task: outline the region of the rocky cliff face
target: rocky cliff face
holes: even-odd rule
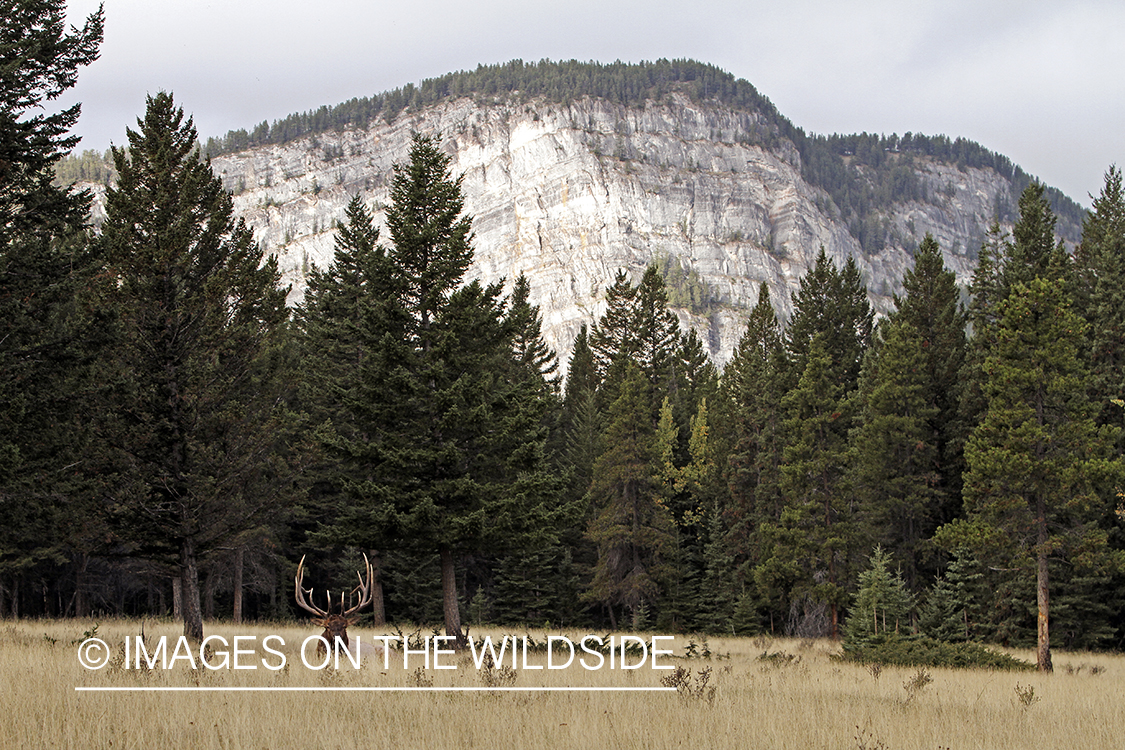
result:
[[[834,212],[826,193],[802,181],[799,154],[788,142],[770,150],[751,144],[759,123],[754,115],[717,106],[701,106],[674,96],[639,110],[588,98],[569,105],[499,103],[462,98],[364,129],[352,129],[215,158],[211,166],[235,195],[235,206],[270,253],[277,253],[294,302],[303,295],[305,275],[311,266],[328,267],[333,257],[333,228],[353,194],[361,194],[381,221],[393,163],[406,161],[412,132],[440,133],[455,174],[462,174],[466,211],[474,217],[475,275],[486,282],[525,274],[531,283],[531,301],[541,306],[545,338],[566,365],[575,333],[604,312],[604,292],[619,269],[626,269],[636,282],[649,262],[669,258],[704,281],[721,303],[703,315],[678,309],[682,324],[697,328],[719,364],[727,362],[764,280],[783,319],[790,311],[790,295],[823,246],[838,263],[853,255],[866,278],[875,308],[885,311],[911,259],[911,248],[929,231],[941,244],[948,266],[966,283],[981,239],[999,200],[1011,200],[1009,182],[995,172],[918,161],[930,201],[898,204],[883,218],[908,240],[867,256]]]

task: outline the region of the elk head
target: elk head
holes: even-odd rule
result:
[[[370,603],[372,599],[373,569],[365,554],[366,580],[363,575],[357,572],[359,584],[345,599],[345,593],[341,590],[338,613],[333,613],[331,593],[327,592],[327,609],[322,609],[311,603],[313,590],[302,588],[304,555],[300,561],[295,578],[295,594],[297,605],[316,616],[315,624],[325,628],[323,637],[332,647],[337,636],[350,647],[351,643],[345,629],[357,621],[359,610]],[[358,591],[359,601],[353,606],[345,608],[347,603]],[[323,642],[318,648],[318,653],[324,653]]]

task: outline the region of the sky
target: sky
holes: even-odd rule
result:
[[[106,26],[101,58],[80,73],[78,85],[64,96],[61,103],[82,102],[83,114],[74,132],[84,137],[79,149],[126,143],[125,131],[143,113],[146,95],[168,90],[194,119],[202,139],[311,109],[377,93],[447,73],[517,59],[624,61],[688,58],[715,65],[751,83],[795,124],[810,133],[923,133],[965,137],[1007,156],[1029,173],[1087,206],[1100,191],[1109,165],[1125,165],[1125,56],[1120,53],[1125,27],[1125,4],[1119,0],[937,0],[849,2],[845,0],[697,0],[691,3],[662,0],[571,0],[549,3],[521,0],[316,0],[105,0]],[[69,0],[67,21],[76,25],[98,7],[98,0]]]

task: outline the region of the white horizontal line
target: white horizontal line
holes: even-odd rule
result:
[[[145,687],[98,687],[74,687],[75,692],[493,692],[498,691],[521,692],[665,692],[676,691],[676,687],[395,687],[299,686],[289,687],[187,686],[179,687],[167,686]]]

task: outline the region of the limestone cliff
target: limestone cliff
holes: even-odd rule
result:
[[[571,104],[455,99],[366,127],[322,133],[283,145],[266,146],[214,158],[211,166],[235,195],[235,206],[269,252],[278,254],[294,302],[302,296],[307,269],[332,262],[334,224],[353,195],[361,194],[381,221],[393,163],[406,161],[412,132],[439,133],[455,173],[462,175],[467,212],[474,217],[475,276],[488,281],[525,274],[531,282],[532,302],[541,306],[546,342],[558,352],[565,368],[574,334],[604,311],[604,291],[618,269],[627,269],[635,282],[648,264],[661,259],[696,273],[719,303],[704,311],[678,310],[682,324],[697,327],[718,363],[726,363],[742,331],[745,312],[755,303],[760,282],[765,281],[783,319],[790,311],[790,295],[822,246],[838,263],[853,255],[866,278],[875,308],[885,311],[911,259],[911,250],[927,231],[934,235],[960,282],[968,282],[976,250],[998,204],[1012,201],[1010,182],[992,169],[959,168],[922,158],[912,162],[925,188],[926,200],[894,204],[881,218],[899,240],[865,255],[824,191],[803,181],[799,151],[787,140],[763,148],[751,136],[765,124],[756,114],[673,95],[637,108],[586,97]]]

